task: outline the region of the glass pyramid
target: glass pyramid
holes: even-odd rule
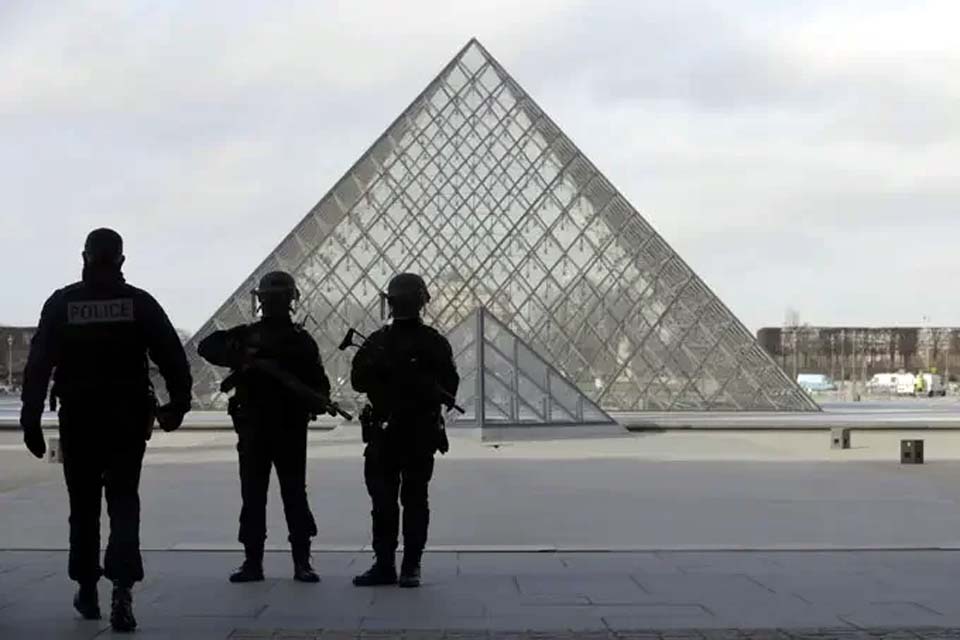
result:
[[[394,273],[410,270],[424,274],[434,297],[426,312],[428,321],[444,331],[456,326],[484,306],[598,406],[608,410],[723,410],[816,411],[818,407],[774,362],[739,321],[477,41],[472,39],[200,329],[192,344],[213,330],[253,320],[249,292],[264,273],[279,268],[293,273],[303,293],[299,315],[318,342],[337,398],[349,404],[355,397],[349,385],[350,354],[335,349],[349,326],[367,333],[381,324],[377,293]],[[204,363],[190,347],[198,405],[207,406],[223,401],[216,389],[225,372]]]
[[[604,412],[485,308],[481,307],[448,333],[461,379],[457,402],[466,412],[456,417],[456,426],[481,426],[588,425],[617,424]]]

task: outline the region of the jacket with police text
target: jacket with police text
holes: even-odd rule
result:
[[[106,401],[142,404],[151,388],[147,357],[154,361],[165,381],[171,402],[189,411],[192,381],[188,363],[178,335],[160,305],[149,293],[128,284],[118,274],[107,278],[88,278],[54,292],[44,304],[38,328],[32,340],[25,371],[22,395],[23,415],[37,421],[43,411],[49,382],[52,372],[56,394],[65,404]]]

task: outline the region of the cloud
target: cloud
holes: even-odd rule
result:
[[[567,2],[487,2],[98,3],[94,4],[4,3],[0,11],[0,186],[6,201],[1,217],[7,262],[30,275],[6,285],[0,321],[30,324],[47,293],[77,272],[79,247],[87,229],[114,224],[127,236],[130,279],[154,291],[180,325],[196,329],[472,35],[477,35],[573,140],[751,327],[779,323],[787,305],[820,322],[912,323],[918,307],[945,323],[960,324],[960,307],[940,293],[940,283],[957,279],[952,243],[960,224],[957,157],[960,146],[960,46],[951,32],[959,17],[955,3],[717,2],[685,0],[672,3],[604,0]]]

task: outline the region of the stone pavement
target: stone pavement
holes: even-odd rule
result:
[[[318,637],[352,637],[362,631],[367,638],[384,637],[383,631],[408,630],[408,638],[446,637],[465,640],[491,632],[536,630],[530,638],[564,637],[564,632],[600,632],[577,637],[649,638],[750,637],[866,637],[864,630],[885,630],[885,637],[915,637],[903,629],[923,630],[923,637],[960,637],[943,634],[960,625],[956,578],[960,573],[960,551],[874,551],[866,552],[820,552],[428,553],[424,563],[425,586],[417,591],[394,588],[358,589],[350,586],[350,576],[365,569],[371,557],[362,553],[316,553],[314,561],[324,580],[319,586],[292,582],[289,557],[280,551],[267,554],[267,582],[232,586],[225,577],[240,561],[240,554],[229,552],[146,552],[147,580],[136,589],[139,638]],[[74,586],[65,578],[65,552],[0,551],[0,638],[63,638],[67,640],[109,636],[106,623],[80,621],[69,605]],[[108,584],[101,583],[101,604],[108,603]],[[742,636],[730,629],[767,630]],[[347,631],[354,635],[331,635],[327,630]],[[642,635],[636,631],[654,629],[657,633]]]
[[[355,431],[340,429],[310,436],[309,465],[310,498],[321,529],[314,559],[325,581],[318,586],[293,583],[287,553],[268,553],[268,581],[254,585],[229,585],[224,577],[241,561],[235,540],[239,495],[233,434],[204,432],[158,434],[150,444],[143,475],[143,539],[148,579],[136,589],[141,638],[296,637],[353,638],[424,638],[543,640],[548,637],[621,638],[780,637],[917,637],[960,637],[956,579],[960,572],[960,432],[927,433],[928,465],[901,467],[896,458],[901,431],[856,434],[853,450],[831,451],[825,433],[790,432],[626,434],[617,438],[505,444],[495,448],[456,434],[451,454],[438,460],[432,496],[431,552],[425,557],[425,586],[421,590],[353,589],[349,578],[364,569],[371,558],[362,548],[369,536],[368,499],[362,485],[362,447]],[[61,467],[29,459],[17,434],[0,432],[0,639],[108,637],[107,624],[78,621],[70,605],[74,586],[66,579],[66,500]],[[284,546],[283,518],[273,482],[269,517],[272,548]],[[102,584],[101,599],[106,606],[109,586]]]
[[[431,543],[444,549],[611,550],[916,547],[960,548],[960,432],[927,436],[927,465],[899,465],[899,433],[857,434],[853,450],[830,450],[828,433],[628,434],[621,438],[509,444],[494,448],[456,436],[449,455],[438,458],[431,488]],[[236,531],[240,497],[234,433],[196,433],[156,434],[149,447],[141,480],[143,548],[159,550],[237,550]],[[66,545],[67,499],[60,466],[32,459],[15,433],[0,434],[0,549],[59,549]],[[358,433],[341,430],[310,435],[308,493],[320,530],[316,544],[323,550],[360,550],[369,540],[369,499],[362,483],[362,448]],[[276,482],[272,481],[268,509],[269,543],[285,543],[286,533]]]

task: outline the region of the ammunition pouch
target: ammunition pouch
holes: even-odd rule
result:
[[[361,426],[361,434],[363,443],[369,444],[378,440],[383,431],[384,425],[384,419],[376,413],[372,405],[366,404],[361,410],[359,414],[359,419]]]
[[[236,432],[239,433],[241,430],[240,426],[244,419],[241,403],[235,394],[228,399],[227,408],[227,412],[230,417]]]

